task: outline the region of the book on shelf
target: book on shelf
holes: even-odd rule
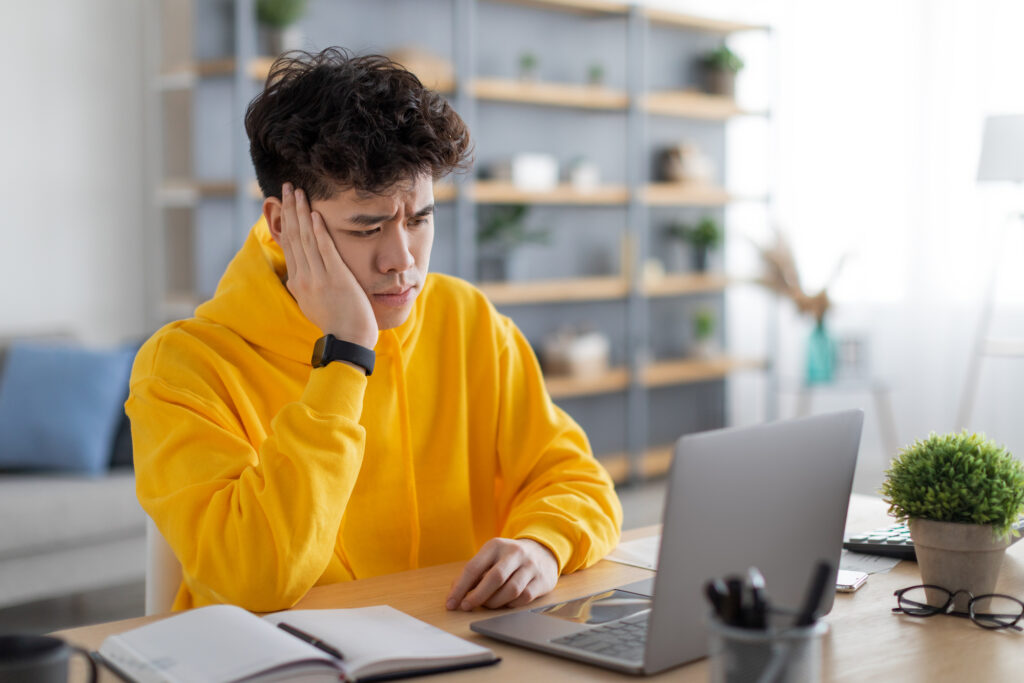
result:
[[[101,659],[125,678],[142,683],[257,681],[367,681],[396,678],[487,665],[499,661],[491,650],[460,638],[388,606],[341,609],[302,610],[273,613],[261,617],[231,605],[216,605],[195,609],[106,638],[98,652]]]

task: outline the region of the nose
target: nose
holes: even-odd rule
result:
[[[379,244],[377,259],[378,270],[382,273],[401,273],[413,267],[415,263],[415,259],[410,249],[410,237],[405,230],[397,226],[388,226],[383,232],[382,239]]]

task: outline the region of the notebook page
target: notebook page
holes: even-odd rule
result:
[[[99,653],[138,681],[224,681],[242,678],[295,661],[315,659],[331,663],[331,658],[309,645],[284,633],[240,608],[226,605],[215,605],[190,611],[110,637],[103,644]]]
[[[340,651],[345,657],[345,668],[358,677],[382,672],[460,662],[485,661],[494,658],[490,650],[455,636],[388,606],[381,606],[347,609],[302,610],[277,613],[262,617],[273,624],[284,622],[322,640]],[[378,666],[383,662],[389,662],[395,666]]]

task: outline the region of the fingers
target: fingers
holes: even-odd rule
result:
[[[296,189],[293,194],[294,198],[294,216],[298,229],[298,241],[305,256],[310,275],[314,278],[320,276],[326,269],[314,234],[313,221],[309,204],[305,192],[301,189]]]
[[[316,247],[326,272],[330,276],[335,277],[349,275],[354,278],[338,251],[328,232],[322,215],[314,210],[311,214],[313,231]]]
[[[447,609],[471,609],[471,607],[461,607],[466,595],[479,581],[482,576],[492,566],[495,547],[494,541],[488,541],[481,549],[466,565],[458,578],[453,585],[446,602]]]
[[[465,597],[460,605],[460,609],[469,610],[484,604],[489,600],[493,598],[519,568],[520,564],[516,559],[508,555],[503,555],[494,563],[477,584]]]
[[[483,606],[493,609],[509,604],[518,599],[525,597],[524,592],[533,581],[533,570],[520,565],[512,574],[492,595],[483,602]]]
[[[297,260],[293,243],[296,231],[291,218],[294,213],[294,203],[293,188],[290,183],[283,183],[282,189],[281,232],[279,242],[285,257],[286,267],[290,278],[297,277],[299,265]]]
[[[506,606],[512,608],[520,607],[529,603],[548,592],[551,588],[545,588],[541,577],[534,577],[520,593],[517,597],[507,602]]]
[[[532,541],[524,539],[499,539],[490,540],[468,564],[454,584],[446,604],[449,609],[471,610],[482,605],[491,609],[505,606],[522,606],[550,591],[557,581],[557,562],[547,549]]]

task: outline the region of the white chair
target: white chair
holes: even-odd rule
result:
[[[147,514],[146,539],[147,556],[146,560],[145,615],[150,615],[170,612],[182,579],[182,567],[170,547],[152,520]]]

